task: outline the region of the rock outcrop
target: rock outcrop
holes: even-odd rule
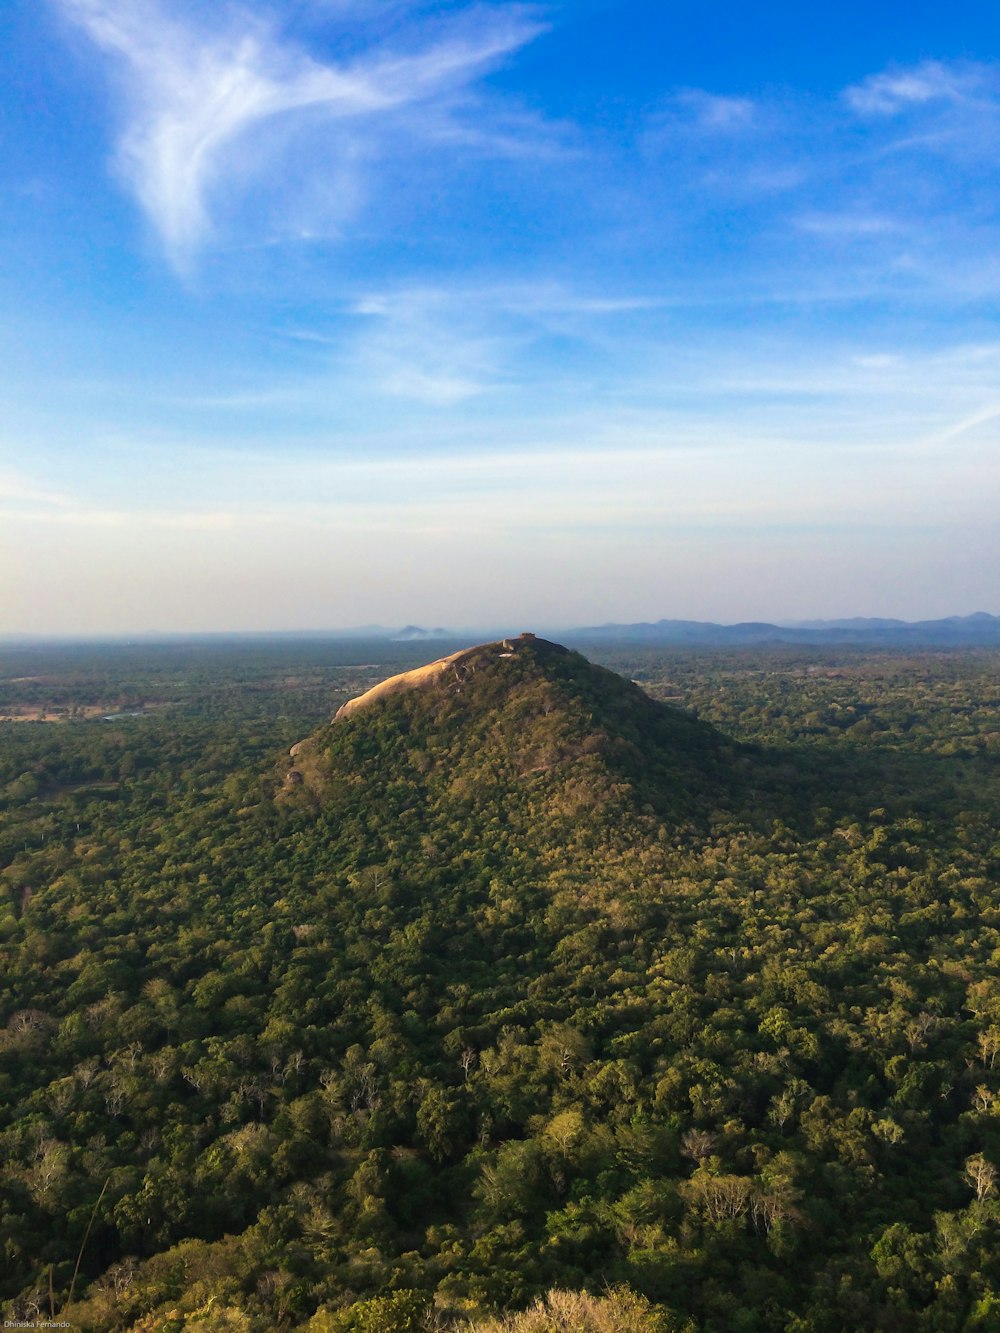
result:
[[[423,666],[391,677],[381,682],[363,694],[348,701],[335,714],[334,721],[345,719],[389,696],[412,690],[425,688],[443,680],[453,679],[460,683],[470,679],[481,665],[493,660],[513,657],[527,645],[562,653],[568,651],[561,646],[538,638],[529,631],[514,638],[474,646],[454,653]]]

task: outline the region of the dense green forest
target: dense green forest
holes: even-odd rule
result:
[[[243,1330],[592,1329],[686,1333],[1000,1330],[1000,653],[781,649],[674,651],[601,645],[591,658],[526,641],[331,725],[341,702],[427,655],[419,645],[282,642],[0,649],[0,745],[0,1198],[5,1319],[59,1319],[85,1330]]]

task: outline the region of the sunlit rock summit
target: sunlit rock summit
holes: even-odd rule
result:
[[[537,637],[534,633],[526,632],[515,638],[483,644],[458,651],[418,668],[395,675],[381,682],[368,691],[344,704],[335,715],[335,720],[351,716],[377,702],[390,696],[416,689],[423,689],[436,685],[455,691],[470,682],[480,668],[488,668],[501,661],[508,660],[529,648],[537,655],[551,653],[566,654],[569,650],[559,645]]]

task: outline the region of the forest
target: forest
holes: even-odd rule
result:
[[[0,655],[0,1307],[7,1321],[60,1321],[78,1330],[414,1333],[418,1330],[763,1333],[1000,1330],[1000,651],[773,647],[669,649],[603,642],[569,653],[539,640],[334,723],[336,708],[383,678],[463,645],[291,641],[1,647]]]

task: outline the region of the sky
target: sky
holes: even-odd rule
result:
[[[1000,609],[1000,327],[1000,9],[993,0],[803,3],[799,0],[571,0],[547,5],[376,0],[4,0],[0,36],[0,633],[73,634],[333,628],[358,624],[565,626],[670,617],[723,621],[877,615],[913,619]]]

